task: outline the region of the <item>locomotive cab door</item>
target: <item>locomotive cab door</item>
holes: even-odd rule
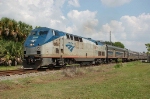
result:
[[[58,40],[60,40],[59,51],[60,51],[60,55],[64,54],[64,37],[62,37]]]

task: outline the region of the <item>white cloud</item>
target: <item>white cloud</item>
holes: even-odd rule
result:
[[[67,19],[63,16],[60,17],[64,20]]]
[[[79,1],[77,0],[69,0],[68,3],[68,4],[73,6],[76,7],[80,7]]]
[[[122,16],[120,19],[120,21],[116,21],[114,20],[109,23],[106,24],[102,26],[101,31],[103,33],[107,33],[107,40],[109,40],[109,33],[111,30],[112,34],[112,40],[113,42],[118,41],[123,42],[125,44],[126,48],[128,48],[132,50],[139,51],[146,51],[145,44],[149,42],[150,42],[149,37],[150,37],[150,33],[148,32],[150,32],[149,27],[150,29],[150,14],[146,14],[144,13],[140,15],[136,17],[137,16],[131,16],[125,15],[127,16]]]
[[[117,40],[114,36],[114,32],[116,36],[117,35],[119,35],[124,41],[126,39],[126,35],[124,31],[125,28],[122,26],[122,22],[116,21],[117,20],[112,20],[108,25],[108,23],[102,26],[101,32],[106,33],[109,35],[109,34],[111,30],[112,38],[115,42]],[[109,38],[105,39],[108,40],[109,40]],[[116,28],[117,28],[117,29],[116,30]],[[109,37],[109,36],[108,35],[108,37]]]
[[[82,35],[86,36],[90,36],[87,34],[93,34],[95,30],[95,26],[96,28],[98,24],[98,20],[94,17],[96,17],[97,12],[92,12],[88,10],[84,11],[71,10],[73,11],[70,11],[67,15],[71,23],[73,23],[73,26],[72,26],[74,30],[73,33],[77,34],[78,32],[78,34],[84,36]]]
[[[112,7],[120,6],[130,2],[132,0],[101,0],[102,3],[107,6]]]
[[[34,26],[44,26],[48,27],[57,28],[58,26],[59,25],[63,23],[65,18],[61,10],[62,7],[65,1],[66,0],[38,0],[34,1],[18,0],[1,0],[1,4],[0,9],[2,10],[0,14],[0,18],[3,17],[8,17],[16,20],[18,21],[22,20],[21,21],[25,22]]]
[[[119,19],[123,22],[123,26],[127,29],[125,31],[126,33],[130,32],[130,38],[129,40],[135,39],[139,40],[143,40],[148,42],[150,40],[146,39],[148,35],[149,36],[150,36],[149,32],[150,32],[149,30],[150,26],[150,14],[144,14],[144,13],[138,16],[139,17],[131,16],[124,16],[120,18],[122,19]]]

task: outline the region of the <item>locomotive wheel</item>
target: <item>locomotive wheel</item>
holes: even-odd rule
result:
[[[69,65],[73,64],[73,61],[71,59],[69,62]]]
[[[48,69],[50,70],[54,69],[54,67],[51,63],[51,65],[48,65]]]
[[[66,64],[65,64],[61,67],[65,69],[66,68]]]
[[[84,65],[82,61],[80,64],[80,66],[83,66]]]
[[[92,62],[89,62],[89,66],[92,66]]]

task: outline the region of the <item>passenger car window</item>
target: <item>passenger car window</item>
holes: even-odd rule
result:
[[[70,39],[69,35],[67,33],[66,35],[67,39]]]
[[[71,34],[70,36],[71,40],[73,40],[73,36]]]
[[[83,42],[81,37],[80,39],[79,37],[79,41],[82,42]]]
[[[77,41],[79,41],[79,38],[75,36],[74,35],[74,40]]]

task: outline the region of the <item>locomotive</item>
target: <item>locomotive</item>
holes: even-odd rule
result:
[[[118,59],[122,59],[122,61],[136,60],[141,59],[146,59],[146,54],[133,51],[124,48],[114,47],[116,46],[107,45],[101,41],[90,38],[83,37],[67,33],[53,29],[45,27],[41,27],[32,30],[26,39],[24,43],[24,52],[23,67],[26,68],[31,68],[36,69],[47,66],[49,68],[57,66],[62,67],[68,65],[75,64],[86,65],[90,65],[95,64],[93,65],[98,65],[102,63],[108,63],[114,61],[118,62]]]

